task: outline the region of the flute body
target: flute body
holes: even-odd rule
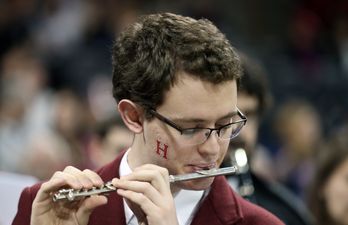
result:
[[[94,187],[91,189],[84,189],[80,190],[70,189],[61,189],[57,192],[53,194],[52,198],[54,202],[61,200],[65,200],[72,201],[76,200],[93,195],[106,194],[110,192],[116,191],[117,188],[112,185],[111,181],[106,183],[101,187]],[[230,166],[232,167],[218,168],[214,168],[209,170],[205,170],[197,171],[193,173],[178,175],[169,175],[169,182],[172,183],[191,180],[210,177],[214,177],[216,176],[237,173],[237,166]]]

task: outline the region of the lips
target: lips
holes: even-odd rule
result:
[[[205,163],[201,164],[201,163],[199,164],[189,164],[188,167],[190,168],[190,172],[194,172],[202,170],[208,170],[214,168],[216,168],[216,163],[208,163],[210,164]]]

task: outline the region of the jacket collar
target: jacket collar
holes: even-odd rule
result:
[[[98,225],[110,224],[118,225],[122,224],[126,224],[123,202],[122,197],[115,192],[110,192],[108,196],[108,203],[105,205],[96,208],[91,215],[89,224]],[[120,163],[125,151],[123,151],[115,160],[98,170],[97,172],[105,182],[109,181],[116,177],[119,178],[119,169]]]
[[[234,224],[243,218],[241,207],[237,197],[228,184],[224,176],[217,176],[215,178],[208,195],[203,201],[192,222],[192,225],[197,225],[206,224],[215,225]],[[108,202],[107,204],[97,208],[92,214],[90,218],[90,224],[100,225],[107,224],[113,224],[117,225],[122,224],[126,224],[124,212],[123,199],[115,192],[111,192],[108,197]],[[114,161],[101,168],[97,172],[105,182],[109,181],[116,177],[119,177],[119,168],[121,160],[125,152],[124,150]]]
[[[217,225],[232,224],[236,223],[241,220],[243,216],[240,204],[237,197],[228,184],[224,176],[216,176],[210,190],[208,195],[200,207],[194,218],[192,225],[208,224],[213,225]]]

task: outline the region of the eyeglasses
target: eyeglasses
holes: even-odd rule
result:
[[[172,121],[160,114],[156,111],[150,108],[150,113],[158,119],[163,122],[180,132],[181,136],[180,140],[182,144],[187,145],[198,145],[203,143],[209,138],[213,131],[216,131],[217,135],[220,140],[229,140],[235,138],[240,132],[243,127],[246,123],[247,119],[239,109],[237,109],[237,114],[231,118],[231,122],[218,128],[182,128],[176,124]]]

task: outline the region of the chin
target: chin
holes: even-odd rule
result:
[[[182,189],[191,190],[205,190],[209,188],[212,184],[214,180],[214,177],[211,177],[207,178],[202,178],[188,181],[180,182],[180,184],[178,184],[178,187]]]

